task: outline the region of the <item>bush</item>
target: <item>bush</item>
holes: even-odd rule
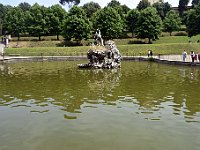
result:
[[[63,47],[70,46],[68,47],[73,46],[82,46],[84,45],[80,42],[72,41],[64,41],[55,45],[58,47]]]

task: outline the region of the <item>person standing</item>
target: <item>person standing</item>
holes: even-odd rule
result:
[[[195,59],[195,54],[192,50],[191,53],[191,57],[193,63]]]
[[[151,50],[148,50],[148,57],[150,57]]]
[[[153,52],[154,51],[150,50],[150,56],[153,57]]]
[[[2,58],[3,60],[4,58],[4,44],[1,44],[0,42],[0,55]]]
[[[200,53],[198,53],[198,59],[200,63]]]
[[[182,54],[182,57],[184,63],[185,61],[187,56],[187,52],[184,50]]]

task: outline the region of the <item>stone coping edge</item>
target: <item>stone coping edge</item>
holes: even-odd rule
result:
[[[22,57],[5,57],[4,59],[0,59],[1,62],[5,62],[22,61],[70,61],[83,60],[87,60],[87,57],[85,56],[26,56]],[[200,62],[189,62],[175,61],[163,60],[156,58],[149,58],[137,56],[123,56],[122,59],[122,61],[149,61],[158,63],[167,64],[176,65],[193,66],[200,66]]]

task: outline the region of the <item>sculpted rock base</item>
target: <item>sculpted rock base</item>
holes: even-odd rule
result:
[[[118,49],[117,48],[114,42],[115,41],[108,40],[110,41],[105,42],[105,46],[100,47],[100,46],[96,48],[92,47],[91,48],[87,53],[87,58],[89,59],[89,63],[87,64],[78,64],[79,68],[105,68],[109,69],[122,67],[121,66],[121,56]]]

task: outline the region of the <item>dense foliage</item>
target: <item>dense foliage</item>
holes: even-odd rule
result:
[[[173,31],[179,31],[181,26],[181,19],[176,12],[172,11],[169,11],[166,16],[163,22],[163,27],[164,31],[165,31],[170,33],[170,35],[171,37],[171,34]]]
[[[94,14],[93,19],[93,24],[95,29],[100,29],[103,36],[106,39],[118,38],[122,32],[124,28],[124,24],[122,19],[121,18],[121,17],[114,8],[110,7],[104,7],[106,8],[102,9]]]
[[[58,4],[51,6],[49,9],[49,14],[48,12],[49,20],[49,30],[50,34],[55,35],[57,35],[57,40],[59,40],[59,36],[60,34],[63,30],[64,22],[67,14],[66,11],[59,5]]]
[[[179,0],[178,11],[179,9],[179,15],[182,16],[183,16],[184,11],[185,11],[188,4],[190,0]]]
[[[27,14],[26,21],[26,25],[28,25],[27,28],[28,33],[32,36],[36,36],[40,38],[38,39],[41,40],[41,36],[49,33],[49,29],[47,24],[49,23],[49,17],[47,12],[47,8],[36,3],[36,4],[33,5],[30,10]]]
[[[80,2],[80,0],[59,0],[63,4],[75,5],[76,6],[70,8],[67,13],[59,4],[49,7],[41,6],[38,4],[31,5],[25,2],[20,4],[16,7],[0,4],[0,35],[10,34],[19,38],[22,36],[37,36],[39,40],[41,40],[41,36],[56,35],[58,41],[61,34],[68,40],[72,40],[79,41],[83,39],[92,38],[92,34],[95,34],[96,29],[100,29],[103,37],[107,39],[127,37],[131,31],[133,37],[148,38],[150,42],[158,37],[161,30],[161,25],[163,21],[163,30],[170,33],[179,30],[180,26],[180,19],[178,15],[170,11],[172,8],[170,4],[161,2],[154,3],[152,8],[147,0],[141,0],[136,9],[131,9],[127,6],[122,4],[116,0],[112,0],[102,9],[99,4],[92,1],[83,5],[82,7],[77,6]],[[199,30],[200,23],[199,22],[199,0],[192,0],[193,8],[187,12],[185,10],[189,0],[179,0],[179,10],[182,16],[183,26],[187,21],[187,31],[190,37],[200,33]]]
[[[200,0],[192,0],[192,6],[195,6],[199,4],[200,2]]]
[[[101,9],[100,5],[99,4],[92,1],[91,2],[84,4],[82,8],[83,8],[86,13],[88,18],[91,18],[94,13],[100,9]]]
[[[194,8],[195,9],[190,10],[187,16],[187,22],[186,24],[189,37],[194,36],[198,34],[200,34],[200,3],[199,5]]]
[[[137,23],[140,12],[136,9],[132,9],[134,10],[130,10],[127,15],[127,22],[128,30],[132,33],[132,37],[134,37],[134,33],[137,26]]]
[[[25,19],[23,10],[19,7],[16,7],[7,12],[6,17],[5,15],[5,20],[4,24],[6,27],[8,34],[12,34],[11,33],[18,37],[19,40],[20,34],[21,33],[25,32]]]
[[[147,0],[141,0],[138,5],[137,8],[138,10],[142,10],[150,6],[150,2]]]
[[[160,2],[156,2],[158,3],[154,3],[153,6],[154,7],[155,7],[158,13],[162,20],[164,19],[166,15],[171,9],[171,5],[167,2],[166,3]]]
[[[83,39],[88,39],[91,34],[90,35],[91,29],[91,24],[86,14],[82,8],[75,6],[73,6],[70,10],[66,18],[66,20],[64,24],[63,36],[68,40],[74,39],[75,40],[78,42],[79,42]]]
[[[31,7],[31,5],[29,3],[25,2],[21,3],[18,5],[23,11],[29,11]]]
[[[158,15],[156,9],[152,7],[149,7],[145,9],[141,11],[141,12],[138,19],[137,26],[135,31],[136,35],[140,38],[148,38],[149,40],[149,42],[150,44],[152,39],[156,39],[161,32],[161,28],[162,24],[161,18]]]

